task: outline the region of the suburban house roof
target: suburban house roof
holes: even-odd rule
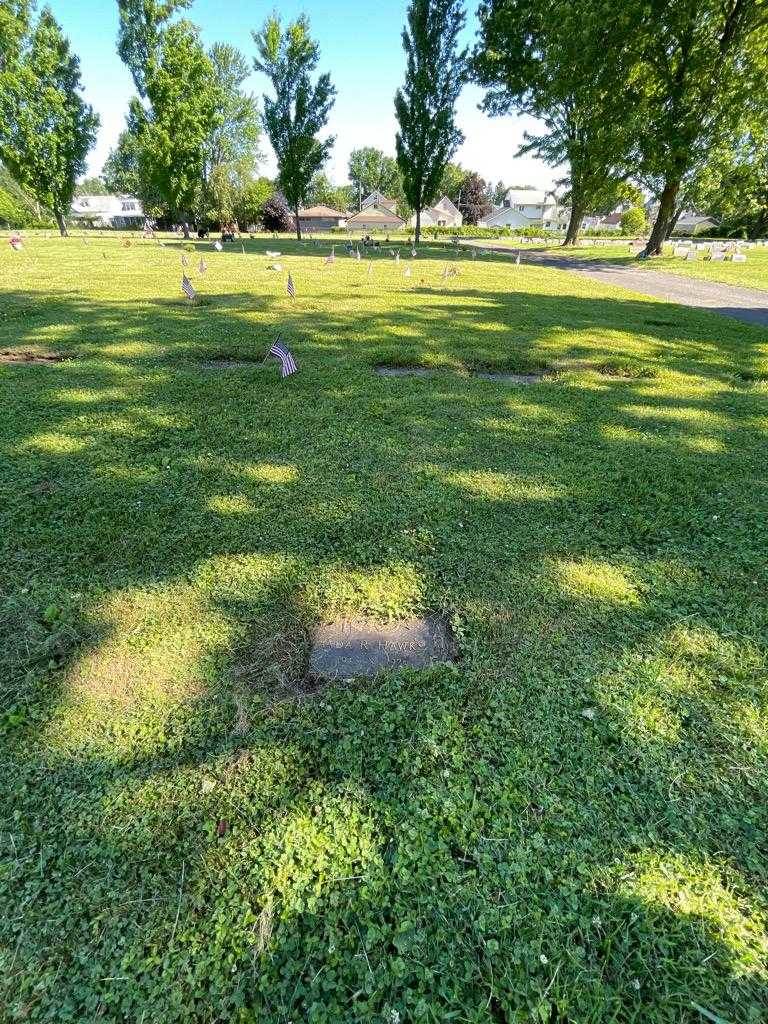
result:
[[[600,222],[604,224],[611,225],[617,225],[621,223],[621,219],[623,215],[622,211],[608,215],[602,218]]]
[[[299,215],[300,219],[322,218],[325,219],[332,218],[345,219],[347,214],[323,205],[318,205],[303,209],[299,209]]]
[[[429,208],[429,211],[437,214],[442,213],[446,213],[454,217],[459,215],[459,211],[448,196],[443,196],[439,201]]]
[[[556,201],[552,194],[542,190],[537,190],[509,189],[504,197],[505,201],[513,205],[538,206],[544,206],[554,204]]]
[[[388,209],[382,209],[371,207],[363,210],[355,214],[347,220],[347,226],[353,226],[357,223],[364,224],[376,224],[384,226],[399,226],[405,223],[398,215]]]
[[[396,205],[396,201],[388,198],[378,191],[373,191],[362,203],[362,209],[365,210],[370,207],[383,207],[394,212]]]

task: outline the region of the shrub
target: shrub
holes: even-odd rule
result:
[[[632,207],[624,212],[621,217],[620,223],[622,233],[629,235],[636,235],[645,233],[647,229],[647,222],[645,210],[641,207]]]

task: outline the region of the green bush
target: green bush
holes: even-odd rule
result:
[[[622,214],[620,222],[622,234],[633,235],[643,234],[647,229],[647,220],[645,210],[640,206],[630,208]]]

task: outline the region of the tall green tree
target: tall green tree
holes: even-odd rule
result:
[[[313,85],[311,76],[319,61],[319,46],[310,36],[308,19],[303,15],[284,29],[278,16],[271,16],[260,31],[252,33],[257,50],[254,67],[268,77],[274,90],[274,98],[264,95],[263,123],[278,161],[278,182],[294,214],[297,238],[301,239],[299,209],[304,204],[312,177],[324,164],[336,139],[332,137],[322,140],[317,135],[327,124],[336,92],[328,73],[321,74]]]
[[[258,107],[254,98],[243,91],[243,85],[250,72],[245,58],[236,48],[226,44],[214,44],[209,53],[214,75],[212,86],[213,98],[213,118],[204,149],[202,212],[207,218],[223,223],[232,220],[239,193],[253,180],[261,155],[259,151],[260,123]]]
[[[615,53],[612,45],[621,6],[610,0],[483,0],[479,8],[480,40],[472,61],[476,80],[489,89],[482,106],[492,117],[515,111],[535,117],[545,125],[543,133],[528,135],[518,154],[533,153],[553,166],[567,164],[571,203],[571,214],[564,245],[575,245],[584,214],[606,202],[606,197],[632,170],[633,128],[630,117],[633,108],[629,98],[632,78],[627,74],[628,59],[621,49]]]
[[[421,227],[421,211],[436,199],[444,169],[465,137],[455,124],[455,104],[466,79],[467,51],[459,49],[459,36],[465,21],[461,0],[412,0],[402,38],[406,59],[406,76],[404,86],[395,94],[395,110],[399,128],[396,137],[396,153],[406,199],[416,214],[415,241],[419,243]]]
[[[647,3],[627,5],[624,14],[626,48],[635,58],[634,74],[642,101],[637,108],[639,172],[662,180],[658,213],[642,257],[661,254],[682,185],[691,168],[707,164],[707,156],[733,128],[750,102],[750,83],[762,81],[768,73],[768,9],[764,0],[651,0]]]
[[[389,198],[396,198],[399,171],[396,160],[375,147],[362,147],[352,150],[348,162],[348,174],[354,196],[354,208],[360,211],[364,199],[376,190]]]
[[[139,145],[136,132],[128,125],[120,134],[115,145],[110,151],[102,169],[102,176],[109,193],[131,195],[139,197],[144,201],[146,197],[142,192],[139,165]]]
[[[16,52],[1,57],[3,99],[0,108],[0,159],[20,185],[35,197],[37,201],[52,210],[62,235],[67,235],[65,219],[74,194],[77,179],[84,173],[87,155],[95,141],[99,118],[83,99],[78,57],[71,52],[69,42],[48,8],[44,8],[35,24],[30,24],[26,5],[14,4],[0,31],[4,44],[12,39]]]
[[[458,208],[461,198],[462,190],[469,173],[459,163],[448,162],[445,166],[442,173],[438,190],[440,197],[446,195]]]
[[[334,186],[325,173],[317,172],[310,181],[306,201],[308,206],[315,205],[324,205],[337,210],[343,213],[350,209],[350,205],[353,201],[351,186]]]
[[[117,44],[118,54],[130,71],[139,96],[146,99],[148,80],[152,78],[160,62],[163,35],[169,21],[177,11],[187,9],[191,6],[193,0],[118,0],[119,27]]]
[[[91,176],[83,179],[77,183],[74,194],[77,196],[102,195],[109,195],[109,190],[101,177]]]
[[[144,103],[135,98],[131,102],[127,119],[130,147],[135,145],[140,199],[146,202],[158,196],[167,214],[174,219],[187,219],[201,208],[204,193],[206,160],[214,127],[219,123],[216,112],[217,93],[215,67],[203,47],[198,29],[188,21],[182,20],[171,24],[160,32],[157,49],[143,75]]]

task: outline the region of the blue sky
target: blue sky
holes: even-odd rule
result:
[[[363,145],[374,145],[393,155],[395,128],[392,97],[404,74],[404,57],[400,40],[407,0],[286,0],[278,5],[284,21],[306,11],[321,48],[320,70],[329,70],[338,93],[329,128],[337,141],[326,170],[334,182],[341,184],[347,181],[346,166],[350,150]],[[86,97],[100,115],[102,122],[98,142],[90,157],[89,170],[97,174],[123,125],[124,116],[133,88],[130,76],[116,55],[117,0],[47,0],[80,57]],[[488,118],[477,109],[483,92],[475,87],[467,87],[458,103],[458,123],[467,138],[455,159],[493,182],[501,179],[510,184],[549,186],[558,175],[541,162],[528,158],[514,158],[525,129],[535,124],[523,118]],[[235,44],[250,60],[254,52],[250,29],[259,27],[277,5],[242,0],[196,0],[187,16],[201,28],[206,46],[218,41]],[[259,98],[268,86],[262,76],[254,73],[248,85]],[[475,0],[470,0],[466,41],[471,42],[475,34]],[[274,159],[267,145],[263,173],[274,174]]]

